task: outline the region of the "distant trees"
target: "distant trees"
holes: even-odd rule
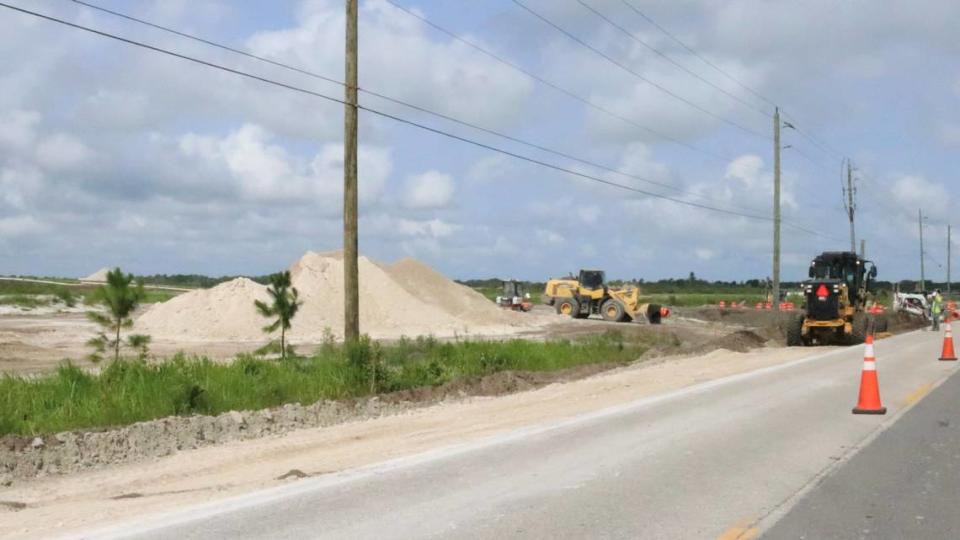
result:
[[[102,329],[95,338],[90,339],[87,344],[95,350],[88,358],[94,362],[100,362],[109,349],[114,352],[114,361],[118,360],[121,344],[121,329],[133,327],[132,314],[145,297],[143,282],[139,280],[135,282],[133,274],[124,274],[118,267],[107,273],[105,284],[96,288],[91,296],[92,303],[104,306],[105,313],[94,311],[86,313],[89,319],[100,325]],[[138,350],[141,357],[145,356],[150,339],[149,335],[129,335],[127,345]]]
[[[286,359],[287,349],[285,339],[285,332],[291,328],[293,319],[302,303],[298,298],[298,292],[296,288],[291,286],[291,276],[289,271],[269,275],[269,284],[267,291],[271,298],[270,305],[257,299],[254,303],[257,310],[261,315],[268,318],[276,317],[275,321],[262,328],[264,332],[270,334],[280,329],[281,358]]]

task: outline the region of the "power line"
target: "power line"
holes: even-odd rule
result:
[[[679,38],[642,11],[635,5],[627,0],[621,0],[621,2],[665,35],[680,45],[684,49],[723,76],[771,106],[776,106],[775,102],[741,81],[703,56]],[[794,125],[794,129],[801,135],[825,152],[832,154],[841,159],[843,155],[812,135],[807,133]],[[796,125],[796,119],[790,115],[784,112],[784,116],[791,117]]]
[[[699,193],[687,191],[671,184],[652,180],[567,153],[559,151],[472,123],[376,92],[361,88],[357,88],[361,92],[421,112],[529,147],[618,175],[672,190],[682,194],[752,212],[756,210],[714,199]],[[158,24],[81,0],[70,0],[75,3],[105,13],[221,49],[331,83],[344,86],[343,82],[308,70],[260,56],[219,43],[215,41]]]
[[[700,54],[662,26],[630,2],[625,0],[620,1],[648,22],[681,46],[690,53],[715,70],[769,105],[776,108],[777,104],[757,91],[742,82]]]
[[[439,135],[551,169],[617,188],[684,205],[755,220],[772,221],[771,217],[738,212],[687,201],[622,184],[526,156],[451,133],[365,106],[359,105],[358,108],[382,117]],[[0,6],[22,13],[115,40],[165,55],[261,82],[319,98],[335,103],[346,104],[343,100],[307,89],[267,78],[141,42],[12,5],[0,1]],[[814,235],[834,239],[826,235],[797,225],[790,225],[796,229]]]
[[[681,96],[661,85],[649,79],[635,70],[594,47],[528,6],[519,0],[512,0],[512,2],[538,19],[587,49],[628,73],[668,95],[707,115],[747,133],[768,141],[770,137],[711,111]]]
[[[588,4],[583,0],[575,0],[582,6],[631,39],[691,76],[699,80],[720,92],[749,109],[767,118],[772,116],[762,109],[758,108],[723,88],[717,85],[674,60],[661,51],[639,38],[632,32],[605,15],[594,7]]]
[[[670,142],[720,161],[729,162],[731,159],[693,145],[648,127],[598,104],[542,77],[505,58],[447,29],[417,13],[408,9],[392,0],[384,0],[392,6],[417,19],[439,32],[522,74],[531,79],[611,117],[633,126],[666,141]]]

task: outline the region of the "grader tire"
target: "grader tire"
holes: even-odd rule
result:
[[[870,318],[864,313],[855,313],[852,322],[852,329],[851,333],[848,337],[848,344],[853,345],[863,344],[865,342],[868,331],[869,331],[868,326],[870,326]]]
[[[803,314],[797,314],[794,318],[787,322],[786,335],[787,346],[793,347],[796,346],[801,346],[805,345],[802,335],[802,330],[805,317]]]

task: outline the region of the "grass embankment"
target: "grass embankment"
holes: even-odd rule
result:
[[[31,435],[86,428],[115,426],[173,415],[216,414],[232,410],[260,409],[296,402],[307,404],[318,401],[354,398],[380,393],[434,386],[508,370],[523,371],[553,371],[590,364],[631,362],[653,345],[654,337],[625,338],[619,331],[575,341],[532,342],[523,340],[438,342],[430,337],[384,345],[366,340],[349,347],[327,343],[309,357],[296,357],[282,362],[244,354],[231,364],[216,363],[206,359],[180,356],[158,363],[124,360],[106,366],[95,375],[66,362],[53,374],[37,378],[26,378],[7,375],[0,379],[0,434]]]
[[[0,278],[0,305],[15,305],[26,309],[30,309],[57,304],[69,307],[73,307],[84,304],[90,304],[90,298],[98,285],[89,285],[71,286],[13,280],[7,280]],[[147,288],[144,303],[156,303],[166,301],[180,293],[176,291],[160,290]]]

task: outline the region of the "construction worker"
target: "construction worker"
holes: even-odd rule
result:
[[[933,293],[931,304],[932,326],[932,331],[939,331],[939,325],[941,316],[943,309],[943,296],[942,298],[939,288]]]

